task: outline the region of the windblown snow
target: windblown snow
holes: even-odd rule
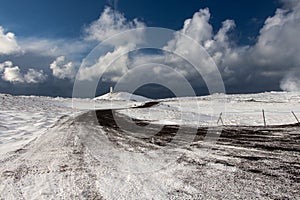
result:
[[[154,100],[122,92],[118,92],[90,99],[53,98],[49,97],[0,95],[0,199],[209,199],[250,199],[257,198],[262,199],[299,198],[300,180],[299,174],[300,164],[299,125],[296,120],[300,118],[300,93],[274,92],[257,94],[237,95],[216,94],[202,97],[188,97]],[[263,126],[262,110],[264,110],[267,126]]]

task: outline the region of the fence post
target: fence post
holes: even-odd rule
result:
[[[296,115],[293,111],[291,111],[296,120],[297,120],[298,124],[300,123],[299,120]]]
[[[264,127],[266,127],[267,126],[265,116],[265,112],[263,108],[262,111],[264,123]]]
[[[223,126],[224,124],[222,118],[222,112],[221,112],[218,119],[217,123],[218,125],[219,121],[221,121]]]

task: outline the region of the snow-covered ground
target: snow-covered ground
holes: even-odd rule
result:
[[[112,93],[108,93],[98,97],[93,98],[96,100],[103,100],[120,101],[128,101],[128,100],[132,101],[141,102],[150,101],[151,99],[137,95],[132,94],[124,92],[116,92]]]
[[[259,126],[264,125],[262,111],[264,109],[267,125],[276,125],[297,123],[297,122],[291,111],[293,111],[300,120],[300,93],[272,92],[267,93],[236,95],[229,95],[217,94],[208,96],[165,99],[157,106],[146,109],[130,109],[122,111],[122,113],[138,119],[150,120],[154,123],[163,124],[181,124],[197,126],[216,126],[221,112],[224,125],[236,125]]]
[[[129,96],[126,92],[120,95],[114,95],[117,97],[112,99],[109,95],[104,95],[101,100],[96,98],[94,99],[76,99],[56,97],[56,98],[37,96],[14,96],[6,94],[0,94],[0,158],[6,153],[17,149],[34,139],[56,124],[60,118],[67,117],[73,117],[82,112],[92,109],[124,108],[137,106],[143,104],[135,101],[126,101]],[[142,97],[136,96],[137,100],[149,100]]]
[[[223,199],[246,198],[273,199],[280,198],[299,199],[299,169],[300,165],[299,128],[295,126],[270,128],[256,127],[225,127],[217,143],[206,143],[203,139],[208,125],[216,127],[220,113],[223,113],[222,118],[225,125],[242,125],[263,126],[262,109],[265,109],[267,125],[292,124],[296,123],[292,110],[300,119],[300,93],[271,92],[259,94],[237,95],[226,95],[216,94],[210,96],[156,100],[157,104],[143,107],[144,103],[152,100],[124,93],[114,93],[91,99],[52,98],[48,97],[0,95],[0,199],[179,199]],[[127,120],[133,117],[142,127],[155,130],[159,123],[164,125],[163,130],[154,136],[142,137],[135,132],[129,132],[116,126],[113,116]],[[197,128],[194,141],[180,146],[166,145],[175,137],[178,125]],[[150,127],[144,125],[149,123],[154,125]],[[119,109],[113,112],[108,109]],[[89,110],[98,110],[96,113]]]
[[[0,94],[0,156],[10,151],[17,149],[39,136],[56,123],[61,117],[66,116],[70,116],[74,111],[69,107],[64,106],[64,99],[60,98],[41,97],[31,96],[13,96],[5,94]]]

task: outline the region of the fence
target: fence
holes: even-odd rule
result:
[[[251,112],[243,112],[243,114],[252,114],[261,115],[261,120],[265,128],[266,127],[268,126],[268,113],[272,113],[274,116],[274,113],[281,114],[290,114],[290,115],[295,121],[288,124],[298,124],[300,127],[300,122],[298,117],[296,113],[293,111],[285,112],[287,111],[266,111],[263,109],[262,108],[261,112],[262,113],[253,111]],[[218,118],[217,123],[217,124],[226,125],[226,115],[224,118],[224,114],[221,112]],[[226,113],[227,116],[231,114],[241,114],[241,112],[229,112],[231,111],[227,112]]]

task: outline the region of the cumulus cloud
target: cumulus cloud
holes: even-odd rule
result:
[[[45,81],[47,76],[44,74],[43,70],[37,71],[31,68],[28,70],[26,74],[22,74],[20,69],[19,66],[13,66],[13,63],[10,61],[6,61],[2,63],[0,63],[0,73],[2,73],[2,78],[5,82],[6,81],[13,83],[39,83]]]
[[[0,26],[0,54],[10,54],[15,53],[20,51],[20,48],[18,44],[14,33],[10,32],[5,33],[5,32],[2,26]]]
[[[231,70],[235,72],[235,77],[237,72],[238,73],[246,75],[246,73],[251,74],[253,82],[260,79],[265,79],[271,82],[273,81],[273,85],[279,85],[284,90],[290,90],[291,83],[297,83],[300,77],[294,74],[300,74],[300,42],[299,38],[300,28],[300,1],[290,0],[285,0],[282,8],[277,9],[274,15],[266,19],[264,25],[260,30],[257,41],[253,46],[247,47],[240,47],[236,48],[225,58],[223,60]],[[231,55],[238,55],[234,57]]]
[[[115,45],[113,46],[125,45],[129,43],[135,43],[142,41],[143,28],[145,27],[145,24],[136,18],[131,21],[126,19],[124,15],[116,10],[112,10],[110,7],[106,7],[100,16],[99,19],[93,22],[88,26],[85,29],[86,36],[85,39],[88,40],[104,41],[104,40],[113,36],[119,33],[128,31],[128,30],[136,28],[140,28],[140,30],[135,32],[135,34],[123,34],[123,38],[117,37],[113,38],[109,40],[110,44]]]
[[[75,75],[75,67],[73,62],[67,62],[64,56],[58,56],[55,61],[53,61],[50,65],[50,69],[52,70],[53,76],[54,76],[61,79],[73,79]]]
[[[174,39],[168,42],[168,45],[164,47],[164,50],[182,52],[186,54],[192,53],[191,49],[189,47],[190,41],[187,37],[191,38],[203,46],[205,42],[211,39],[212,37],[212,27],[209,23],[210,14],[209,9],[205,8],[207,9],[201,9],[197,12],[195,13],[191,19],[186,19],[184,22],[183,28],[179,31],[175,35]]]
[[[191,19],[186,19],[182,29],[176,32],[174,38],[168,42],[168,43],[163,49],[171,52],[178,53],[190,62],[192,66],[188,63],[184,62],[180,57],[172,55],[168,55],[165,60],[166,64],[174,68],[188,79],[189,81],[194,80],[193,85],[201,83],[199,79],[199,75],[201,76],[207,85],[214,86],[209,89],[218,88],[218,90],[222,91],[222,86],[219,84],[221,79],[219,71],[216,65],[217,63],[218,67],[225,55],[226,52],[230,52],[231,50],[228,34],[235,26],[234,21],[230,20],[224,21],[219,31],[215,35],[212,26],[209,22],[211,14],[208,8],[201,9],[193,15]],[[211,56],[214,59],[210,59]]]
[[[101,75],[105,73],[106,75],[104,78],[108,81],[117,81],[120,76],[127,71],[128,55],[125,54],[133,47],[127,46],[120,46],[115,49],[111,52],[109,52],[102,56],[100,56],[96,63],[94,65],[87,67],[83,67],[79,70],[78,75],[79,80],[92,80],[98,78],[100,78]]]
[[[10,61],[6,61],[2,63],[0,63],[0,74],[4,69],[4,68],[8,67],[12,67],[13,65],[14,64]]]
[[[291,91],[299,90],[300,76],[300,42],[299,38],[300,28],[300,2],[298,1],[289,0],[284,2],[284,9],[278,9],[273,17],[269,17],[265,22],[265,26],[261,29],[259,38],[257,43],[254,48],[254,55],[257,59],[260,66],[263,65],[267,66],[268,71],[275,71],[280,72],[283,76],[280,85],[281,89]]]
[[[24,76],[24,81],[27,83],[39,83],[45,81],[47,76],[43,73],[43,70],[37,71],[31,68],[30,68],[26,74]]]
[[[3,80],[15,83],[20,82],[24,82],[24,79],[21,73],[20,72],[20,68],[17,66],[13,67],[8,67],[4,68],[4,71],[2,77]]]
[[[17,39],[14,33],[10,32],[5,33],[4,28],[0,25],[0,55],[8,55],[16,53],[22,53],[21,55],[28,53],[32,53],[38,55],[42,57],[58,57],[59,55],[66,54],[75,59],[77,59],[87,52],[91,50],[91,42],[84,40],[80,39],[76,40],[74,39],[58,38],[52,39],[54,38],[27,37],[23,38],[17,40]]]
[[[236,26],[234,21],[229,19],[222,22],[222,27],[218,30],[214,30],[209,21],[211,16],[209,8],[201,9],[190,18],[185,20],[182,29],[176,32],[174,36],[162,50],[174,52],[179,52],[201,66],[202,75],[215,73],[207,59],[207,55],[197,52],[187,37],[191,38],[205,49],[217,65],[226,85],[230,85],[233,89],[230,91],[238,91],[234,88],[242,88],[242,91],[247,92],[251,86],[257,91],[264,91],[269,83],[271,89],[296,90],[298,84],[299,77],[294,74],[300,74],[300,41],[298,38],[300,31],[300,2],[296,0],[284,0],[282,8],[277,9],[274,15],[267,18],[256,39],[255,45],[238,45],[230,36]],[[96,64],[88,68],[84,68],[79,72],[82,79],[96,78],[103,73],[108,65],[107,73],[111,77],[109,81],[115,81],[120,77],[122,73],[126,73],[126,66],[135,65],[152,62],[172,66],[172,68],[186,77],[191,79],[196,71],[180,58],[170,54],[158,55],[152,55],[146,54],[131,58],[124,56],[109,66],[109,64],[121,54],[128,51],[133,50],[143,37],[143,31],[138,37],[128,37],[129,39],[120,38],[123,42],[117,42],[111,46],[115,47],[104,55],[100,56]],[[107,7],[98,20],[92,23],[86,30],[87,35],[86,39],[102,41],[114,34],[137,27],[144,27],[144,24],[135,20],[129,21],[121,14]],[[153,68],[158,72],[163,73],[162,66]]]
[[[127,70],[127,64],[129,59],[127,53],[135,48],[138,43],[142,42],[143,34],[143,29],[145,25],[137,19],[130,20],[126,19],[124,15],[119,12],[108,7],[106,7],[100,16],[99,19],[93,22],[85,29],[86,35],[86,40],[95,40],[101,42],[105,41],[106,44],[113,48],[108,51],[103,54],[105,55],[100,55],[96,62],[91,66],[82,66],[78,73],[79,80],[91,80],[95,78],[99,78],[101,74],[105,73],[106,76],[101,78],[106,81],[117,81],[120,76]],[[126,31],[130,30],[137,28],[137,31],[133,32],[127,34]],[[122,37],[113,37],[112,36],[122,32]],[[109,40],[105,40],[110,37],[111,37]],[[123,56],[119,56],[123,54]]]
[[[253,49],[253,57],[257,57],[258,64],[263,65],[273,65],[272,68],[279,68],[283,67],[292,68],[300,64],[300,42],[299,38],[300,28],[300,3],[298,0],[298,4],[293,4],[293,7],[286,7],[286,9],[277,9],[277,10],[274,16],[268,18],[265,22],[264,27],[260,30],[260,34],[257,42]]]
[[[214,35],[213,28],[209,22],[210,16],[209,9],[201,9],[195,13],[191,19],[185,20],[183,28],[175,33],[174,38],[167,43],[163,50],[178,53],[193,61],[193,64],[200,66],[201,75],[206,76],[208,81],[212,82],[218,78],[215,74],[217,69],[212,68],[213,63],[209,62],[208,55],[204,50],[199,52],[196,44],[202,45],[210,54],[214,59],[217,64],[222,64],[225,57],[233,52],[229,39],[228,34],[235,26],[234,21],[230,20],[224,21],[219,31]],[[90,67],[84,67],[79,70],[79,78],[82,80],[90,80],[94,78],[98,78],[105,71],[109,81],[116,82],[121,75],[127,72],[127,66],[134,66],[151,62],[163,64],[153,68],[161,73],[157,75],[163,76],[163,65],[171,66],[176,71],[189,79],[193,78],[197,72],[192,66],[181,58],[170,54],[157,55],[141,54],[130,59],[127,54],[117,59],[118,56],[134,49],[142,37],[142,31],[140,37],[133,37],[129,39],[120,38],[124,43],[113,43],[114,49],[99,57],[98,61]],[[89,33],[89,39],[93,39],[101,41],[114,34],[131,29],[131,28],[138,27],[135,22],[129,21],[121,14],[108,8],[106,8],[98,20],[94,22],[86,29]],[[191,39],[195,41],[191,45]],[[173,79],[171,73],[169,79]],[[117,60],[112,63],[116,58]]]
[[[139,38],[132,34],[128,34],[128,38],[124,38],[127,34],[122,34],[123,38],[117,38],[123,42],[110,43],[114,48],[106,53],[106,54],[99,57],[96,63],[89,67],[82,67],[79,72],[79,79],[84,80],[90,80],[98,77],[105,72],[106,80],[115,82],[123,75],[127,72],[127,67],[154,62],[162,64],[152,68],[157,75],[167,75],[163,73],[163,65],[172,66],[174,70],[183,75],[189,77],[194,77],[195,71],[187,62],[178,57],[169,54],[159,55],[140,54],[137,56],[129,58],[127,53],[132,50],[140,43],[143,38],[143,31],[138,32]],[[215,43],[214,46],[227,47],[225,43],[227,40],[226,33],[234,26],[234,22],[229,20],[224,22],[224,25],[217,35],[215,41],[212,27],[209,23],[210,14],[208,9],[202,9],[195,13],[191,19],[187,19],[184,23],[183,29],[179,31],[175,34],[174,39],[168,42],[167,46],[163,47],[164,50],[175,52],[179,52],[190,58],[196,63],[202,66],[202,72],[206,74],[212,73],[215,71],[210,68],[211,62],[206,61],[209,55],[195,50],[196,43],[204,45],[204,43],[210,40]],[[144,24],[136,21],[136,19],[132,21],[128,21],[124,16],[116,11],[106,8],[98,20],[94,22],[86,29],[89,34],[87,38],[101,41],[114,34],[122,32],[135,28],[144,27]],[[191,37],[195,42],[193,46],[191,41]],[[125,54],[118,59],[117,59],[121,54]],[[170,73],[170,80],[173,77]],[[188,37],[182,37],[183,34]],[[142,76],[147,74],[141,74]]]
[[[183,28],[176,35],[168,44],[164,49],[167,50],[177,52],[182,52],[192,57],[199,62],[202,60],[205,60],[206,55],[200,55],[191,48],[191,41],[186,37],[189,37],[202,46],[204,50],[206,50],[220,68],[224,65],[225,58],[231,57],[229,58],[235,57],[239,50],[234,48],[234,42],[230,41],[229,35],[230,31],[234,30],[235,26],[235,22],[232,20],[225,20],[222,24],[221,28],[214,34],[212,26],[209,22],[210,18],[210,12],[208,8],[204,8],[206,9],[201,9],[193,15],[194,16],[190,19],[185,20]],[[211,66],[202,63],[202,69],[209,71]]]
[[[294,74],[300,74],[300,41],[298,37],[300,30],[300,2],[293,0],[284,1],[283,8],[279,8],[273,16],[267,18],[257,37],[257,42],[251,46],[244,46],[238,45],[230,38],[229,34],[235,28],[235,24],[233,20],[225,20],[222,25],[215,35],[212,30],[212,26],[209,23],[210,13],[208,9],[201,9],[190,19],[186,20],[182,29],[180,32],[194,39],[205,48],[217,64],[226,84],[238,87],[242,84],[246,92],[250,84],[255,86],[257,91],[265,87],[260,82],[272,84],[275,89],[280,87],[284,90],[296,90],[299,83],[300,76]],[[178,34],[168,45],[166,49],[185,52],[193,57],[198,57],[199,61],[204,58],[196,54],[192,56],[193,52],[185,38]],[[202,66],[205,68],[209,68],[209,66]]]
[[[206,9],[201,9],[193,15],[194,16],[190,19],[185,20],[183,28],[181,31],[181,33],[186,35],[192,38],[198,42],[203,45],[203,42],[208,40],[211,39],[212,35],[212,27],[208,22],[210,18],[210,13],[208,8],[204,8]]]

